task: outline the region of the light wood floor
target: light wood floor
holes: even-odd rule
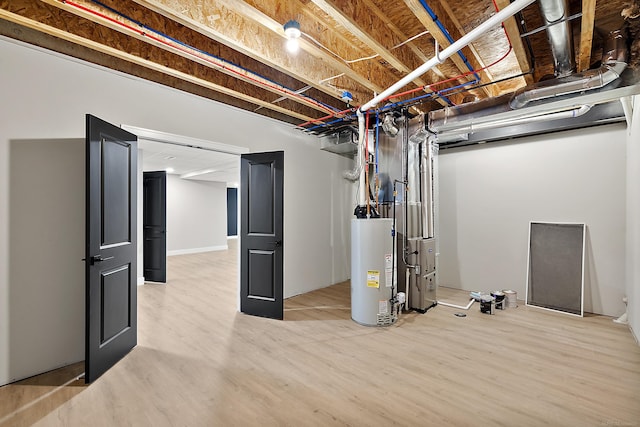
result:
[[[139,345],[123,360],[88,388],[75,379],[82,371],[81,364],[0,388],[0,425],[85,426],[363,426],[386,425],[413,426],[539,426],[640,426],[640,351],[627,328],[599,315],[577,318],[522,306],[486,315],[474,304],[463,319],[453,315],[461,310],[439,306],[425,314],[406,313],[396,325],[386,328],[363,327],[350,320],[348,282],[287,300],[285,322],[251,317],[236,312],[236,256],[234,251],[169,257],[169,284],[139,287]],[[441,288],[438,298],[465,303],[467,293]]]

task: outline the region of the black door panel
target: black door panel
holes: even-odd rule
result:
[[[144,196],[143,203],[144,208],[143,219],[144,257],[144,276],[146,281],[166,283],[166,171],[156,171],[154,172],[144,172],[143,185]]]
[[[278,319],[283,319],[283,180],[284,152],[271,152],[242,155],[241,166],[241,185],[240,189],[241,211],[240,243],[241,247],[241,311],[248,314]]]
[[[128,353],[137,344],[136,293],[137,289],[136,276],[137,241],[136,236],[137,154],[137,136],[90,115],[86,116],[86,175],[86,301],[85,382],[92,382]]]

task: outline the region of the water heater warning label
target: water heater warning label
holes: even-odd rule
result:
[[[375,288],[379,288],[380,280],[380,271],[378,270],[368,270],[367,273],[367,287]]]
[[[385,277],[386,287],[392,287],[393,283],[393,259],[392,254],[386,254],[385,257]]]
[[[380,300],[382,301],[379,301],[379,314],[382,315],[388,314],[388,301],[384,300]]]

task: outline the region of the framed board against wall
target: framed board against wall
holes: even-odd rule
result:
[[[567,223],[535,222],[531,221],[529,229],[529,239],[527,272],[526,305],[533,306],[583,317],[584,311],[584,263],[586,228],[585,223]]]

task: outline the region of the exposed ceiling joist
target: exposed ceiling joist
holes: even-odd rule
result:
[[[376,57],[380,57],[398,71],[404,74],[408,74],[423,63],[410,51],[405,52],[401,49],[394,49],[406,41],[409,37],[400,37],[393,31],[389,31],[387,20],[383,19],[376,13],[370,15],[372,8],[380,10],[370,2],[360,2],[332,0],[311,0],[314,4],[349,32],[368,46]],[[366,31],[358,25],[357,18],[368,14],[370,32]],[[419,77],[414,81],[415,85],[421,87],[429,83]],[[443,106],[448,105],[443,99],[436,98]],[[381,39],[386,39],[384,44]]]
[[[582,10],[580,39],[579,52],[577,64],[577,71],[580,72],[587,70],[591,64],[591,55],[593,39],[595,16],[596,0],[582,0]]]
[[[95,10],[100,14],[90,13],[96,6],[83,0],[75,0],[76,3],[82,5],[83,9],[72,6],[59,0],[40,0],[46,3],[82,17],[96,23],[110,28],[154,46],[168,51],[211,68],[228,75],[276,94],[298,102],[325,114],[331,111],[325,106],[306,97],[296,96],[284,87],[276,84],[261,76],[250,72],[229,62],[223,62],[199,53],[194,49],[188,49],[174,42],[168,38],[157,36],[152,37],[146,29],[134,23],[125,23],[126,27],[117,23],[121,21],[117,15],[108,10]]]
[[[354,18],[356,16],[361,16],[366,13],[366,8],[358,2],[340,2],[333,0],[312,0],[312,2],[349,32],[370,47],[373,53],[386,61],[397,70],[403,73],[410,73],[413,69],[407,65],[407,59],[402,60],[390,51],[391,47],[386,47],[371,34],[360,28]],[[378,30],[385,27],[383,22],[375,22],[378,18],[374,15],[369,15],[371,30]],[[416,86],[424,86],[425,82],[421,79],[415,79]],[[378,36],[391,36],[393,33],[383,33]],[[400,40],[392,40],[396,43],[401,42]],[[341,5],[344,9],[339,9]]]
[[[503,29],[496,25],[461,51],[465,58],[454,55],[407,84],[403,77],[434,58],[437,43],[442,50],[496,13],[490,0],[188,0],[0,0],[0,30],[3,35],[122,72],[303,127],[311,133],[332,133],[351,125],[355,117],[348,105],[360,105],[401,81],[405,87],[398,88],[388,108],[399,109],[410,106],[413,112],[426,112],[465,101],[465,96],[472,93],[478,100],[517,90],[553,72],[553,58],[538,5],[527,7],[515,18],[506,19]],[[575,58],[580,72],[602,53],[604,35],[625,25],[621,12],[632,0],[568,0],[572,15],[582,14],[582,23],[575,19],[569,23],[581,44]],[[301,30],[300,49],[296,55],[287,51],[283,24],[291,20],[299,21]],[[495,0],[500,9],[509,4],[509,0]],[[91,8],[85,14],[70,6]],[[109,18],[88,15],[98,11]],[[520,30],[531,34],[521,39]]]
[[[429,15],[419,0],[404,0],[406,4],[424,26],[431,34],[443,50],[451,44],[445,34]],[[461,74],[468,72],[469,68],[464,62],[459,55],[453,55],[449,58],[456,66]],[[489,96],[493,96],[494,88],[487,87],[483,87],[482,91]],[[472,77],[468,76],[464,78],[460,81],[469,81]],[[486,81],[490,81],[490,78],[486,77]],[[453,32],[451,28],[448,28],[448,31]]]
[[[420,35],[416,34],[408,34],[398,27],[394,21],[386,15],[384,13],[379,7],[370,0],[361,0],[368,10],[374,13],[386,27],[389,30],[397,36],[399,40],[406,40],[406,45],[420,61],[422,63],[426,63],[430,58],[417,45],[413,40]],[[441,72],[437,66],[432,68],[428,73],[433,72],[434,76],[433,80],[441,80],[445,79],[445,75]],[[424,32],[428,35],[428,30]]]
[[[494,79],[492,74],[490,70],[486,68],[486,64],[482,59],[480,55],[472,43],[468,45],[468,48],[472,54],[471,63],[474,59],[478,66],[473,68],[482,69],[481,74],[485,76],[484,81],[491,81]],[[440,2],[441,6],[446,13],[448,19],[450,19],[454,26],[460,36],[464,36],[466,33],[460,21],[456,18],[455,14],[447,2]]]
[[[385,81],[395,81],[395,76],[388,75],[386,71],[380,67],[368,67],[368,72],[359,73],[349,66],[313,43],[304,40],[300,41],[301,51],[295,56],[289,55],[284,48],[285,38],[282,23],[244,2],[231,0],[214,1],[210,0],[199,1],[191,5],[184,1],[180,2],[169,0],[133,0],[140,4],[179,22],[192,29],[200,32],[247,55],[295,77],[311,86],[339,98],[341,91],[320,83],[328,77],[343,74],[371,93],[383,90]],[[345,87],[355,95],[364,91],[357,87]],[[208,22],[210,16],[223,16],[223,19],[216,19],[214,25]],[[314,67],[303,66],[314,62]],[[311,57],[321,59],[320,63]]]
[[[251,97],[228,88],[193,76],[162,65],[96,42],[64,31],[59,29],[2,9],[0,9],[0,18],[16,23],[25,27],[34,29],[47,34],[84,46],[96,51],[140,65],[153,70],[161,72],[218,92],[238,98],[263,107],[275,111],[303,120],[312,120],[312,118],[262,100],[257,98]]]
[[[531,67],[517,23],[514,17],[509,17],[503,24],[513,48],[513,51],[516,57],[520,71],[523,73],[530,71]],[[501,10],[510,4],[510,0],[496,0],[497,7]],[[532,84],[533,82],[533,76],[527,73],[524,77],[527,85]]]
[[[284,35],[280,24],[264,21],[259,24],[253,20],[254,16],[244,15],[220,2],[210,0],[189,2],[168,0],[132,0],[137,3],[204,35],[237,51],[282,72],[293,76],[297,79],[334,97],[339,97],[337,91],[329,87],[318,85],[318,81],[335,71],[325,64],[320,64],[316,67],[303,69],[297,66],[296,60],[287,54],[283,49]],[[308,62],[313,61],[302,53],[297,60]]]

